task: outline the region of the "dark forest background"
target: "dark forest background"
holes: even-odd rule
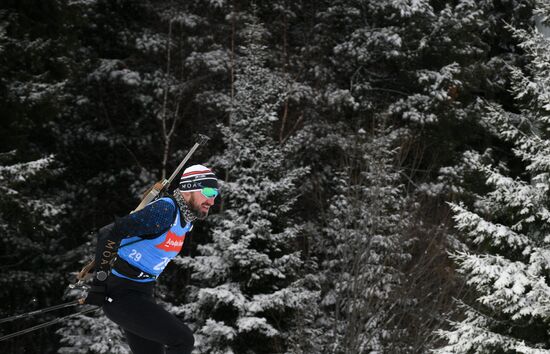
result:
[[[0,11],[0,318],[68,301],[64,294],[78,271],[93,254],[94,231],[137,207],[142,193],[155,182],[170,175],[201,133],[212,138],[189,162],[210,165],[225,183],[211,219],[196,226],[190,243],[179,259],[168,267],[159,285],[159,299],[195,329],[199,353],[425,353],[439,347],[450,353],[480,352],[473,348],[451,346],[444,334],[465,318],[480,293],[467,283],[450,256],[458,252],[493,252],[492,245],[469,242],[466,235],[455,230],[450,202],[475,206],[479,196],[490,191],[482,174],[466,166],[474,151],[513,178],[526,178],[526,163],[514,153],[514,146],[485,121],[491,103],[520,120],[525,108],[513,90],[514,70],[529,73],[532,56],[514,31],[535,29],[536,10],[543,20],[549,5],[532,0],[416,0],[247,1],[231,0],[149,1],[125,0],[1,0]],[[122,337],[114,326],[96,314],[0,343],[1,353],[129,353]],[[543,350],[550,350],[544,315],[542,322],[528,320],[511,333],[491,326],[492,331]],[[71,310],[0,325],[2,336],[59,316]],[[514,353],[523,350],[498,345],[483,352]]]

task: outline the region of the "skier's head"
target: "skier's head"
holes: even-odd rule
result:
[[[207,216],[210,208],[214,203],[215,199],[219,192],[218,180],[212,170],[202,165],[194,165],[185,169],[180,180],[179,189],[188,205],[195,213],[199,219],[203,219]]]

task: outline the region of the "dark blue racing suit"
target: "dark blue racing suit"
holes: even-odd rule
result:
[[[187,234],[192,229],[192,224],[185,221],[175,200],[168,198],[161,198],[139,211],[117,219],[109,232],[107,239],[97,245],[96,262],[100,270],[112,267],[110,274],[104,283],[109,300],[102,306],[107,317],[122,327],[133,354],[190,354],[193,348],[194,342],[192,331],[180,320],[154,301],[153,294],[155,281],[172,258],[176,256],[182,248]],[[116,252],[116,257],[113,264],[111,254]]]

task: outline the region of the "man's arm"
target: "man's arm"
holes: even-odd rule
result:
[[[96,275],[93,281],[92,286],[85,300],[85,303],[95,305],[102,306],[105,301],[105,282],[111,266],[110,262],[116,254],[121,240],[128,237],[137,236],[143,238],[153,238],[166,231],[170,228],[175,218],[176,212],[176,206],[165,200],[159,200],[136,212],[121,218],[117,218],[114,223],[107,226],[101,229],[95,256],[96,268]]]
[[[167,231],[175,219],[176,207],[166,200],[159,200],[134,213],[125,216],[121,218],[117,218],[110,228],[102,231],[105,232],[105,236],[98,239],[98,246],[96,250],[96,270],[107,272],[110,268],[110,262],[116,254],[122,239],[130,237],[153,238]]]

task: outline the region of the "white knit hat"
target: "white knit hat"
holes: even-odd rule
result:
[[[179,189],[184,192],[198,191],[205,187],[218,188],[218,181],[215,175],[212,170],[202,165],[194,165],[185,169],[180,180]]]

